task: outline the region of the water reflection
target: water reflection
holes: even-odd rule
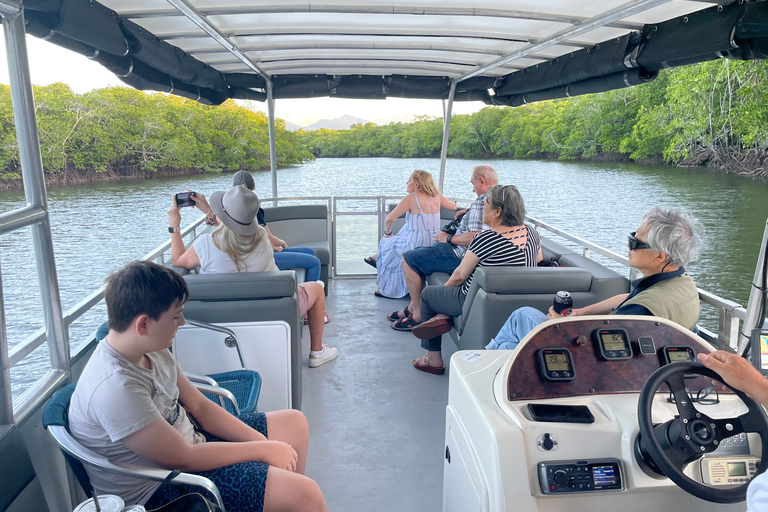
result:
[[[700,287],[745,305],[765,224],[768,184],[708,170],[622,164],[568,163],[552,161],[495,160],[491,161],[455,160],[447,161],[444,194],[450,197],[473,198],[469,177],[474,164],[489,163],[495,167],[503,184],[516,184],[525,199],[528,214],[622,254],[626,254],[626,233],[636,228],[643,213],[653,204],[684,207],[701,220],[706,229],[705,244],[700,259],[686,268]],[[48,194],[62,302],[66,310],[102,284],[107,273],[140,256],[168,239],[166,214],[172,194],[189,189],[208,194],[231,186],[231,174],[92,184],[50,188]],[[326,159],[278,171],[279,196],[310,196],[403,195],[406,181],[413,169],[426,169],[438,177],[438,159]],[[0,238],[0,257],[9,340],[12,347],[42,325],[42,316],[28,228]],[[350,262],[376,251],[376,231],[361,233],[355,215],[339,224],[339,239],[352,245],[341,249]],[[85,338],[105,318],[103,310],[71,327],[73,344]],[[22,191],[0,192],[0,212],[25,205]],[[271,196],[271,178],[268,172],[255,173],[256,191],[262,197]],[[200,215],[195,209],[182,210],[182,227]],[[344,203],[344,210],[359,211],[371,203],[353,201]],[[14,368],[14,374],[30,375],[29,363]],[[47,368],[47,355],[41,354],[39,358]]]

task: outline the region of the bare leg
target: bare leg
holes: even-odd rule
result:
[[[411,268],[403,258],[402,262],[402,266],[406,283],[406,286],[410,296],[410,304],[407,306],[415,321],[420,322],[421,320],[420,303],[420,295],[425,283],[422,277],[413,270]]]
[[[308,322],[310,334],[310,349],[313,351],[323,351],[322,343],[324,324],[325,299],[323,286],[316,282],[307,282],[300,285],[304,287],[308,294],[309,298],[309,307],[307,313]]]
[[[327,512],[328,509],[321,491],[316,482],[303,475],[270,466],[268,470],[263,512]]]
[[[296,450],[298,457],[296,472],[303,475],[305,469],[309,438],[309,429],[306,417],[299,411],[290,409],[271,412],[266,413],[267,425],[267,430],[270,440],[283,441],[290,445]]]

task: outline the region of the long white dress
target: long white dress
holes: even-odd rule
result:
[[[433,237],[440,229],[440,213],[428,214],[423,213],[415,193],[413,194],[420,212],[419,214],[411,214],[409,210],[405,215],[405,226],[394,236],[381,239],[378,249],[377,264],[377,281],[378,289],[383,296],[394,298],[399,298],[405,296],[407,292],[402,266],[402,253],[417,247],[430,246],[434,243]]]

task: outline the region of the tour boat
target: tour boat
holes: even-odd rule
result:
[[[12,98],[27,206],[0,214],[2,236],[30,226],[45,323],[36,334],[9,350],[0,286],[0,510],[66,512],[86,498],[51,433],[43,427],[43,410],[54,393],[76,380],[101,335],[96,332],[86,343],[70,339],[68,326],[102,301],[104,288],[93,282],[94,291],[67,312],[61,304],[25,41],[27,33],[91,58],[134,88],[178,95],[215,106],[230,98],[268,102],[273,196],[263,199],[271,231],[290,243],[313,246],[322,262],[330,322],[324,340],[341,351],[339,360],[316,369],[307,369],[308,335],[296,313],[296,283],[302,272],[289,271],[259,275],[186,276],[192,293],[185,312],[190,324],[178,331],[173,348],[184,369],[204,375],[245,368],[259,372],[262,380],[258,411],[295,407],[308,415],[311,437],[307,474],[319,483],[331,510],[476,511],[744,511],[748,481],[768,465],[760,456],[768,444],[765,410],[751,403],[749,433],[734,419],[746,410],[739,395],[718,384],[718,404],[685,404],[685,386],[705,386],[704,376],[686,383],[684,375],[697,370],[685,361],[695,354],[725,347],[744,354],[754,328],[765,327],[765,233],[747,309],[702,290],[699,298],[719,310],[719,327],[694,333],[655,317],[594,317],[547,322],[527,336],[515,351],[485,351],[484,346],[514,308],[529,304],[545,310],[563,282],[585,302],[628,291],[633,269],[620,273],[593,260],[597,254],[626,266],[627,258],[534,218],[528,220],[542,232],[545,256],[562,262],[559,268],[477,270],[467,306],[443,344],[448,376],[436,377],[412,370],[410,360],[418,351],[414,337],[392,331],[383,317],[407,301],[384,301],[371,294],[372,274],[341,269],[337,257],[339,220],[350,213],[344,201],[368,201],[380,235],[391,197],[279,197],[274,128],[275,99],[325,97],[377,99],[392,97],[443,100],[444,127],[439,184],[442,189],[453,102],[474,101],[510,106],[634,86],[654,80],[661,69],[718,59],[768,59],[768,2],[715,0],[519,0],[279,1],[209,0],[0,0],[11,80]],[[50,370],[15,400],[11,394],[10,369],[44,343],[50,352]],[[659,430],[679,429],[687,444],[660,446]],[[144,258],[169,265],[169,243],[150,251]],[[183,230],[185,242],[193,240],[205,227],[202,218]],[[533,289],[519,288],[521,272],[540,273]],[[441,285],[446,276],[433,275],[429,286]]]

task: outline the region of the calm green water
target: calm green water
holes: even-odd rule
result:
[[[469,179],[472,165],[490,162],[496,169],[503,184],[517,184],[525,199],[528,215],[553,224],[622,254],[626,252],[626,233],[635,230],[643,213],[652,205],[683,206],[702,221],[706,231],[704,248],[699,260],[686,268],[700,287],[745,305],[768,212],[768,184],[705,170],[655,166],[504,160],[485,161],[451,160],[447,163],[445,190],[447,196],[469,198],[473,196]],[[230,187],[230,174],[49,188],[48,193],[61,294],[65,310],[102,284],[105,275],[129,261],[138,258],[168,239],[166,213],[173,193],[191,189],[207,194]],[[305,196],[403,195],[409,172],[417,167],[438,174],[438,159],[324,159],[278,172],[279,196]],[[0,237],[0,258],[9,340],[12,347],[42,325],[42,314],[28,230]],[[354,254],[372,254],[376,249],[375,230],[366,229],[364,234],[355,234],[353,218],[339,223],[339,229],[354,246]],[[13,370],[14,388],[17,392],[22,381],[31,381],[48,366],[44,348]],[[75,345],[106,317],[101,310],[72,327],[71,337]],[[0,212],[25,205],[22,191],[0,192]],[[268,171],[256,174],[256,192],[265,197],[271,195],[271,180]],[[189,224],[199,213],[186,208],[181,225]]]

